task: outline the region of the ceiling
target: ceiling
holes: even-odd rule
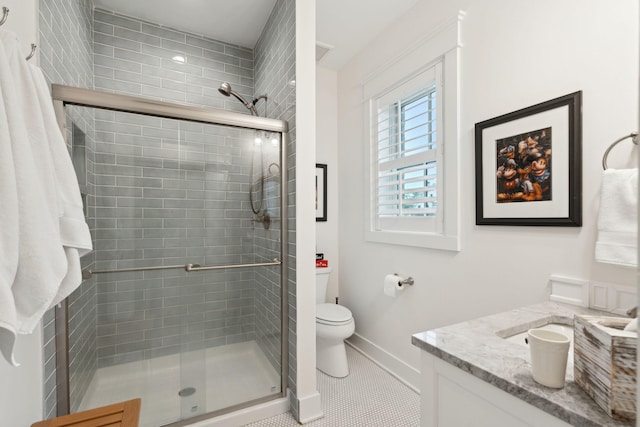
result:
[[[277,0],[93,0],[96,7],[112,11],[162,25],[238,45],[253,48]]]
[[[377,35],[410,9],[418,0],[316,0],[316,41],[321,44],[333,46],[319,62],[320,66],[337,70],[341,68],[352,58],[373,40]]]
[[[94,0],[96,7],[114,11],[126,15],[135,17],[162,25],[242,46],[253,48],[277,0]],[[318,63],[324,67],[337,70],[344,66],[350,59],[372,41],[379,31],[386,28],[419,0],[316,0],[317,21],[316,26],[317,41],[327,52]]]

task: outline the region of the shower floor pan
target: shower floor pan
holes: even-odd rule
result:
[[[262,351],[254,341],[250,341],[211,348],[198,352],[192,352],[161,357],[148,360],[127,363],[98,369],[94,376],[78,410],[90,409],[138,397],[142,398],[140,421],[140,427],[157,427],[245,402],[278,393],[280,389],[280,380],[278,372],[273,368]]]

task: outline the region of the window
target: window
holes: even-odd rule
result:
[[[438,94],[441,90],[441,64],[439,63],[400,87],[386,95],[377,99],[373,122],[377,122],[377,133],[374,137],[377,154],[377,181],[375,185],[375,219],[374,230],[394,230],[398,231],[411,230],[434,232],[441,230],[441,215],[438,215],[438,145],[440,129],[439,98]]]
[[[459,235],[459,209],[458,72],[459,28],[462,14],[427,39],[407,48],[399,56],[388,61],[386,66],[369,76],[363,86],[364,99],[368,109],[365,115],[365,133],[368,162],[367,166],[368,192],[367,196],[365,237],[367,241],[456,251],[460,250]]]

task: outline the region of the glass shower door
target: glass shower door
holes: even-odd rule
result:
[[[74,107],[86,121],[95,123],[95,129],[87,129],[84,143],[87,211],[94,239],[94,252],[90,264],[83,266],[93,271],[89,288],[83,287],[70,299],[69,344],[72,412],[138,397],[142,398],[141,426],[157,427],[216,412],[224,412],[281,394],[281,311],[280,154],[280,134],[85,107]],[[217,266],[230,266],[226,268],[204,269]]]
[[[190,302],[182,331],[181,374],[182,385],[181,412],[183,417],[235,408],[279,394],[281,390],[280,365],[281,356],[280,253],[280,198],[279,171],[280,135],[208,125],[181,124],[181,161],[205,161],[200,171],[187,171],[187,176],[195,175],[203,178],[202,194],[205,206],[193,204],[189,214],[189,224],[197,227],[187,232],[187,239],[198,242],[201,248],[190,251],[198,265],[189,273],[182,289],[183,298],[201,295],[200,300]],[[204,295],[196,289],[203,285]]]

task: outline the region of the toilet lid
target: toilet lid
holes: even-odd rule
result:
[[[349,309],[343,306],[336,304],[327,303],[317,304],[316,310],[317,308],[316,317],[318,319],[327,322],[346,322],[352,319],[352,314]]]

